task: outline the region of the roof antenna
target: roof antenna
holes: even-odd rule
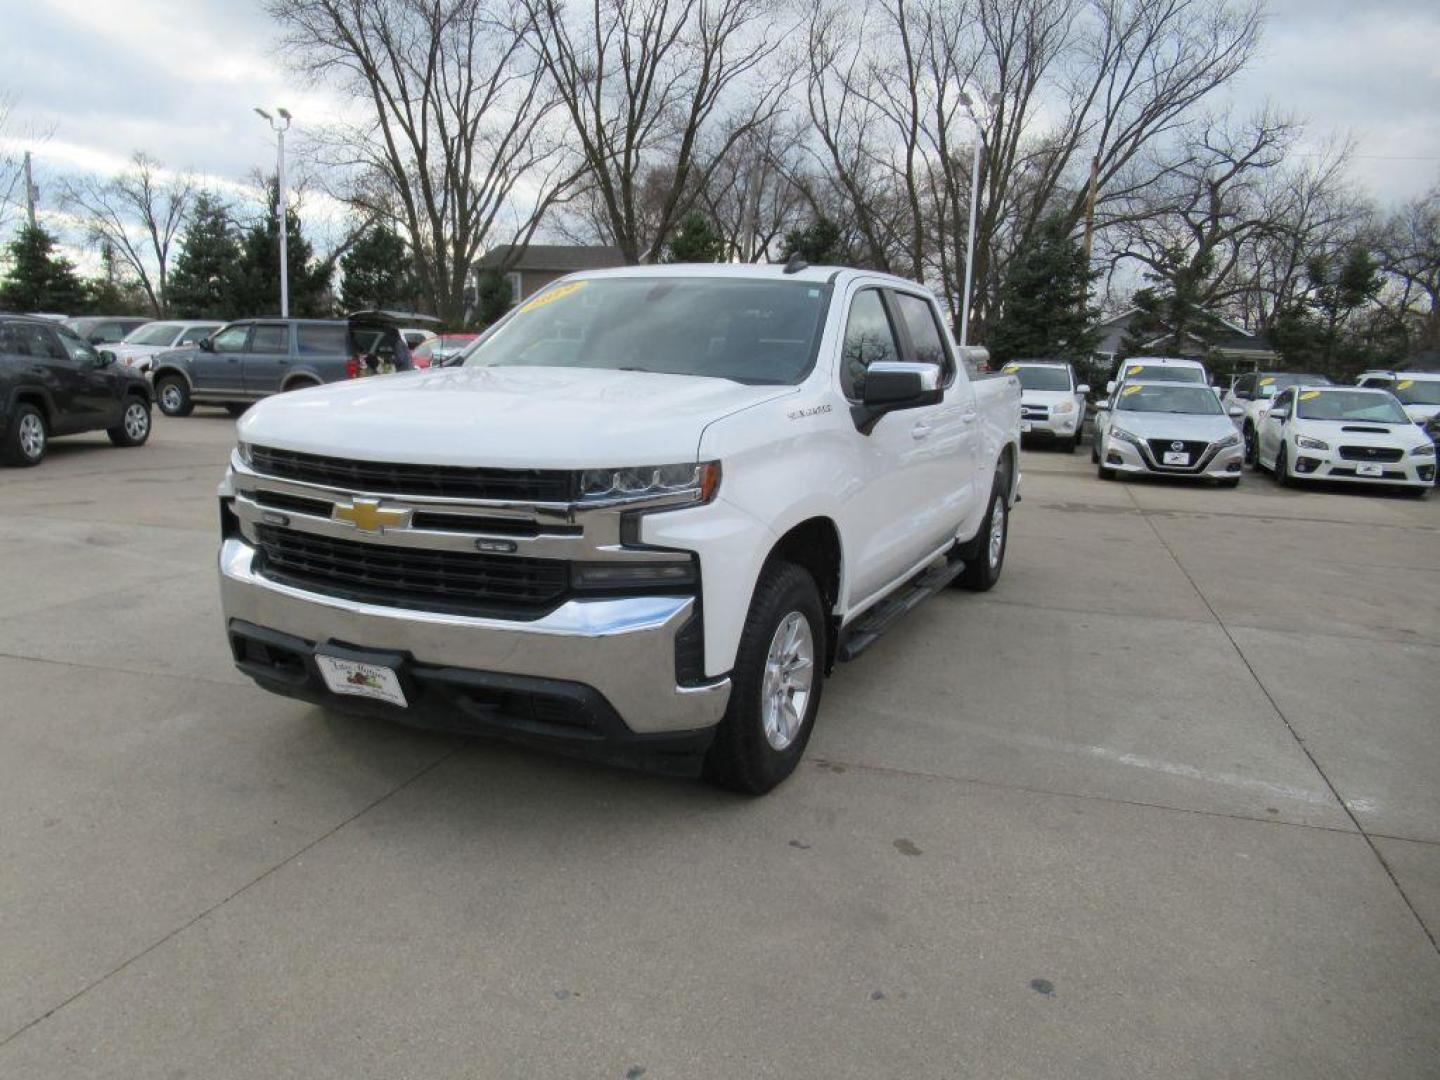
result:
[[[798,273],[809,268],[809,263],[797,252],[790,257],[785,266],[783,273],[787,275]]]

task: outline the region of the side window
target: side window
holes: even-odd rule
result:
[[[216,334],[213,340],[214,352],[219,353],[232,353],[243,352],[250,332],[250,324],[239,324],[228,327]]]
[[[1294,397],[1294,391],[1291,389],[1286,389],[1276,396],[1273,404],[1270,409],[1271,416],[1277,411],[1284,412],[1290,410]]]
[[[175,346],[192,345],[211,334],[216,328],[212,326],[197,326],[185,329],[175,343]]]
[[[7,324],[0,324],[0,355],[29,355],[28,343],[22,341],[17,327]]]
[[[879,291],[875,289],[866,289],[858,294],[852,304],[843,341],[840,373],[842,390],[848,398],[859,401],[863,397],[865,373],[875,361],[894,361],[899,359],[899,349]]]
[[[19,328],[19,335],[28,347],[25,351],[34,357],[64,360],[70,359],[70,355],[51,332],[45,326],[27,325]]]
[[[1362,380],[1359,384],[1362,387],[1369,387],[1389,389],[1392,385],[1392,380],[1384,377],[1369,377]]]
[[[86,341],[78,336],[62,332],[57,335],[61,344],[64,348],[69,359],[84,367],[99,367],[99,355],[95,348]]]
[[[284,354],[289,352],[289,327],[284,324],[257,324],[251,337],[249,351],[253,353],[273,354],[277,353]]]
[[[1256,383],[1256,376],[1252,375],[1244,375],[1236,383],[1234,389],[1234,397],[1252,398],[1254,394]]]
[[[297,350],[300,355],[344,356],[348,354],[348,331],[344,325],[328,324],[302,324],[297,325]]]
[[[899,316],[905,325],[915,352],[913,359],[920,362],[937,364],[941,367],[946,383],[954,374],[953,362],[945,345],[942,331],[936,317],[933,304],[923,298],[903,293],[894,293]]]

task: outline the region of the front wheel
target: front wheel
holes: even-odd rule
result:
[[[1257,465],[1257,451],[1258,451],[1256,434],[1253,425],[1247,422],[1243,428],[1244,451],[1243,462],[1250,465]]]
[[[1273,473],[1274,478],[1278,485],[1285,487],[1294,487],[1294,482],[1288,468],[1287,453],[1286,447],[1283,443],[1277,451]]]
[[[729,704],[705,760],[705,776],[718,786],[753,795],[766,794],[793,773],[808,743],[820,702],[826,646],[826,625],[818,588],[812,576],[794,564],[772,560],[762,571],[743,631],[733,672]]]
[[[243,402],[232,402],[226,404],[225,408],[228,414],[232,417],[237,418],[243,415],[250,408],[249,403]]]
[[[116,446],[125,447],[137,447],[147,442],[151,429],[151,412],[149,404],[139,397],[133,397],[126,400],[120,424],[107,430],[107,435]]]
[[[156,386],[156,394],[162,413],[172,417],[186,417],[192,413],[194,407],[188,385],[183,378],[173,375],[160,377]]]

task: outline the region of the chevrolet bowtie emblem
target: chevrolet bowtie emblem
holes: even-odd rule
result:
[[[348,504],[338,503],[333,506],[332,516],[334,520],[351,523],[361,531],[373,533],[382,533],[388,528],[401,529],[410,526],[411,510],[382,509],[378,500],[357,498]]]

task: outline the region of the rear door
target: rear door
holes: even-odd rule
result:
[[[212,349],[198,351],[194,356],[195,390],[205,393],[235,393],[243,395],[245,388],[243,370],[243,363],[252,325],[248,322],[230,324],[212,338]]]
[[[244,387],[249,395],[279,393],[291,363],[290,325],[283,322],[256,322],[251,336],[244,363]]]
[[[91,430],[115,426],[119,420],[119,385],[112,365],[103,362],[97,349],[77,336],[49,331],[56,338],[67,355],[67,365],[73,369],[76,379],[73,400],[76,426]]]

